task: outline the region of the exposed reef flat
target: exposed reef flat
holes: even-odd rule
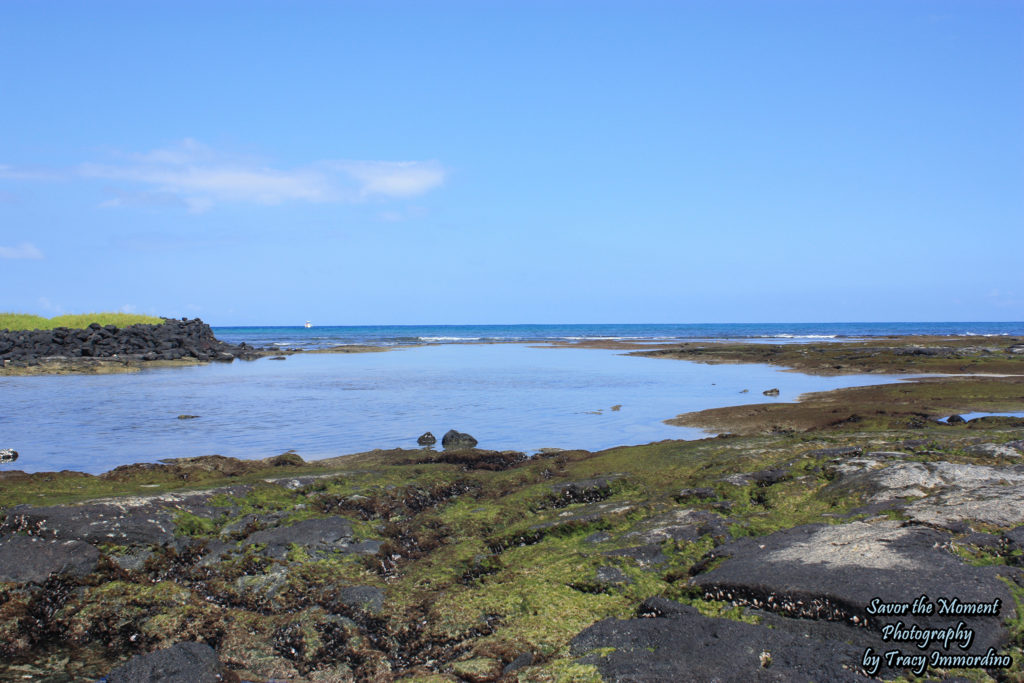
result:
[[[936,419],[967,412],[1024,412],[1024,376],[1007,377],[930,377],[892,384],[850,388],[804,394],[798,402],[752,404],[711,409],[683,414],[665,421],[670,424],[745,435],[788,431],[839,430],[854,428],[917,428]],[[967,428],[981,428],[993,421],[1024,427],[1024,418],[988,417],[969,421]]]
[[[0,680],[31,677],[56,683],[108,676],[112,682],[174,666],[196,680],[406,681],[837,680],[900,680],[1015,681],[1024,676],[1024,419],[991,417],[947,424],[934,419],[958,412],[1024,410],[1024,388],[1014,339],[997,353],[953,345],[961,365],[992,354],[1006,376],[944,377],[807,395],[801,403],[774,403],[699,412],[678,419],[735,433],[724,437],[620,447],[599,452],[550,450],[536,456],[476,449],[375,451],[307,463],[294,451],[260,462],[209,456],[121,467],[105,474],[1,472],[0,485]],[[945,352],[923,354],[913,372],[946,367]],[[873,355],[889,372],[898,353]],[[915,341],[886,340],[893,349],[916,347]],[[854,372],[874,369],[866,360]]]
[[[742,434],[845,429],[858,424],[863,428],[916,428],[926,421],[963,412],[1003,412],[1024,411],[1024,339],[1013,337],[979,338],[971,337],[894,337],[864,342],[796,343],[792,344],[726,343],[691,343],[630,352],[634,355],[709,363],[768,363],[811,374],[827,375],[866,373],[955,375],[938,377],[918,377],[894,384],[850,388],[806,394],[796,403],[765,403],[734,406],[687,413],[665,421],[669,424],[703,428],[710,431]]]
[[[903,336],[878,338],[865,341],[847,341],[775,344],[717,342],[676,344],[638,350],[636,345],[630,345],[633,355],[672,358],[707,363],[762,363],[784,366],[804,373],[825,375],[871,373],[901,374],[932,373],[960,374],[1024,374],[1024,337],[936,336]]]
[[[849,423],[841,430],[667,442],[599,451],[558,451],[536,456],[476,449],[376,451],[308,463],[293,452],[258,462],[211,456],[123,467],[102,475],[3,472],[0,482],[0,679],[86,680],[110,673],[113,680],[170,665],[186,667],[196,681],[212,671],[224,679],[330,681],[864,680],[866,650],[919,652],[914,643],[883,640],[886,626],[898,621],[938,630],[963,623],[974,639],[968,647],[932,642],[926,651],[1012,658],[1003,668],[928,667],[929,680],[1016,680],[1024,674],[1024,569],[1024,428],[1000,421],[946,425],[927,420],[914,430]],[[909,604],[924,594],[936,606],[942,600],[990,607],[988,613],[894,617],[877,614],[872,600]],[[907,680],[912,665],[881,665],[878,678]]]

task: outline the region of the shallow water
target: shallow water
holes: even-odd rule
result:
[[[664,425],[661,421],[684,412],[713,407],[758,402],[793,401],[803,392],[898,381],[888,376],[815,377],[759,365],[705,365],[675,360],[629,357],[609,350],[536,348],[515,344],[425,346],[362,354],[299,354],[280,362],[268,359],[182,368],[152,369],[129,375],[0,377],[0,447],[15,448],[21,458],[0,468],[39,471],[68,469],[96,473],[124,464],[214,453],[242,458],[262,458],[293,449],[309,460],[379,448],[416,447],[416,438],[428,429],[438,437],[451,428],[475,435],[481,448],[532,451],[546,447],[597,449],[669,439],[703,438],[701,430]],[[779,387],[779,397],[764,397],[762,390]],[[178,420],[180,414],[199,415],[198,419]]]
[[[1013,417],[1024,417],[1024,412],[975,412],[971,413],[959,413],[960,417],[966,421],[969,421],[977,418],[994,416]],[[948,422],[948,415],[947,417],[938,419],[941,422]]]

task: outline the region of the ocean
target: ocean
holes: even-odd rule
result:
[[[71,470],[98,473],[125,464],[210,454],[259,459],[292,450],[309,460],[381,448],[416,448],[416,437],[429,430],[439,438],[449,428],[473,434],[482,449],[534,451],[544,448],[582,448],[590,450],[670,439],[697,439],[708,435],[699,430],[665,425],[663,420],[694,410],[755,402],[794,401],[804,392],[899,381],[891,375],[815,377],[762,365],[705,365],[675,360],[633,357],[612,350],[538,347],[528,341],[616,338],[643,341],[718,338],[793,342],[902,334],[1024,335],[1024,323],[859,324],[808,325],[576,325],[214,328],[220,339],[260,346],[315,348],[340,344],[374,344],[393,347],[382,353],[290,355],[285,361],[269,359],[177,368],[155,368],[124,375],[0,377],[0,447],[18,450],[21,458],[0,468],[33,471]],[[769,387],[781,390],[776,398],[762,395]]]
[[[891,335],[964,335],[997,336],[1024,335],[1024,322],[993,322],[853,323],[756,323],[702,324],[604,324],[430,325],[344,326],[257,326],[212,328],[219,338],[232,343],[245,342],[254,346],[274,346],[313,349],[343,344],[395,346],[429,343],[456,343],[615,340],[646,342],[664,342],[720,339],[771,342],[833,339],[839,341]]]

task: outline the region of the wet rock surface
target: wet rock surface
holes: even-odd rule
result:
[[[355,542],[351,521],[340,517],[306,520],[290,526],[276,527],[256,532],[250,535],[242,541],[242,546],[258,544],[264,546],[260,553],[273,558],[283,559],[294,545],[299,547],[314,555],[324,556],[334,552],[375,554],[379,548],[379,542]]]
[[[99,560],[100,554],[94,547],[84,542],[72,540],[50,540],[22,535],[13,535],[0,538],[0,581],[42,584],[53,574],[69,574],[73,576],[84,576],[95,570]]]
[[[209,645],[193,642],[182,642],[169,648],[137,656],[110,672],[105,679],[106,683],[140,683],[144,681],[152,683],[237,683],[240,678],[225,669],[214,650]]]
[[[84,541],[90,543],[115,543],[125,545],[143,545],[167,543],[173,539],[174,524],[171,513],[147,508],[125,508],[115,504],[88,504],[84,505],[36,507],[22,506],[11,509],[0,528],[0,533],[22,533],[43,538]]]
[[[571,641],[571,651],[582,663],[595,665],[605,680],[616,681],[798,681],[802,680],[861,681],[859,662],[862,650],[842,640],[811,636],[799,623],[773,629],[701,615],[694,607],[655,597],[640,606],[637,619],[605,619],[586,629]],[[585,654],[602,648],[615,648],[609,653]]]
[[[442,438],[442,448],[454,450],[474,448],[479,443],[475,438],[468,434],[459,432],[453,429],[445,433]]]
[[[884,603],[907,603],[923,594],[932,600],[956,597],[961,603],[1001,601],[1000,615],[973,618],[971,626],[975,631],[974,651],[1004,645],[1009,635],[1000,622],[1013,614],[1014,603],[1001,576],[1016,576],[1018,572],[995,567],[974,567],[965,563],[948,551],[949,535],[934,529],[883,519],[871,522],[854,522],[837,525],[808,525],[780,531],[765,537],[739,539],[714,550],[715,558],[728,558],[718,566],[693,578],[693,584],[701,589],[706,598],[732,601],[787,616],[841,622],[851,627],[879,628],[886,617],[869,614],[869,606],[877,599]],[[950,616],[914,616],[920,627],[948,627]]]

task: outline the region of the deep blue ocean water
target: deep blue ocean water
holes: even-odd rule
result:
[[[0,469],[106,471],[123,464],[214,453],[242,458],[263,458],[293,449],[308,460],[381,448],[416,447],[415,439],[426,430],[440,437],[449,428],[474,434],[482,448],[534,451],[547,447],[597,449],[669,439],[692,439],[707,436],[699,430],[667,426],[662,421],[681,413],[725,405],[796,400],[800,393],[899,380],[885,376],[814,377],[761,365],[705,365],[675,360],[632,357],[603,349],[539,348],[526,343],[487,344],[465,342],[617,337],[647,339],[736,337],[794,341],[910,333],[1023,334],[1024,325],[1000,323],[947,323],[898,327],[894,325],[568,326],[474,326],[298,328],[214,328],[221,339],[252,344],[313,347],[350,343],[373,343],[398,347],[382,353],[292,355],[282,362],[269,359],[179,368],[148,369],[132,375],[0,377],[0,447],[17,449],[22,457]],[[779,387],[779,397],[764,397],[762,390]],[[198,415],[198,419],[178,420],[180,414]]]
[[[833,339],[837,341],[891,335],[929,334],[948,335],[1024,335],[1024,322],[852,323],[613,324],[531,325],[402,325],[380,326],[319,326],[314,323],[313,327],[287,326],[213,327],[219,338],[234,343],[246,342],[255,346],[277,346],[310,349],[344,344],[403,345],[426,343],[528,342],[533,341],[572,341],[592,339],[611,339],[654,342],[729,339],[774,342]]]

